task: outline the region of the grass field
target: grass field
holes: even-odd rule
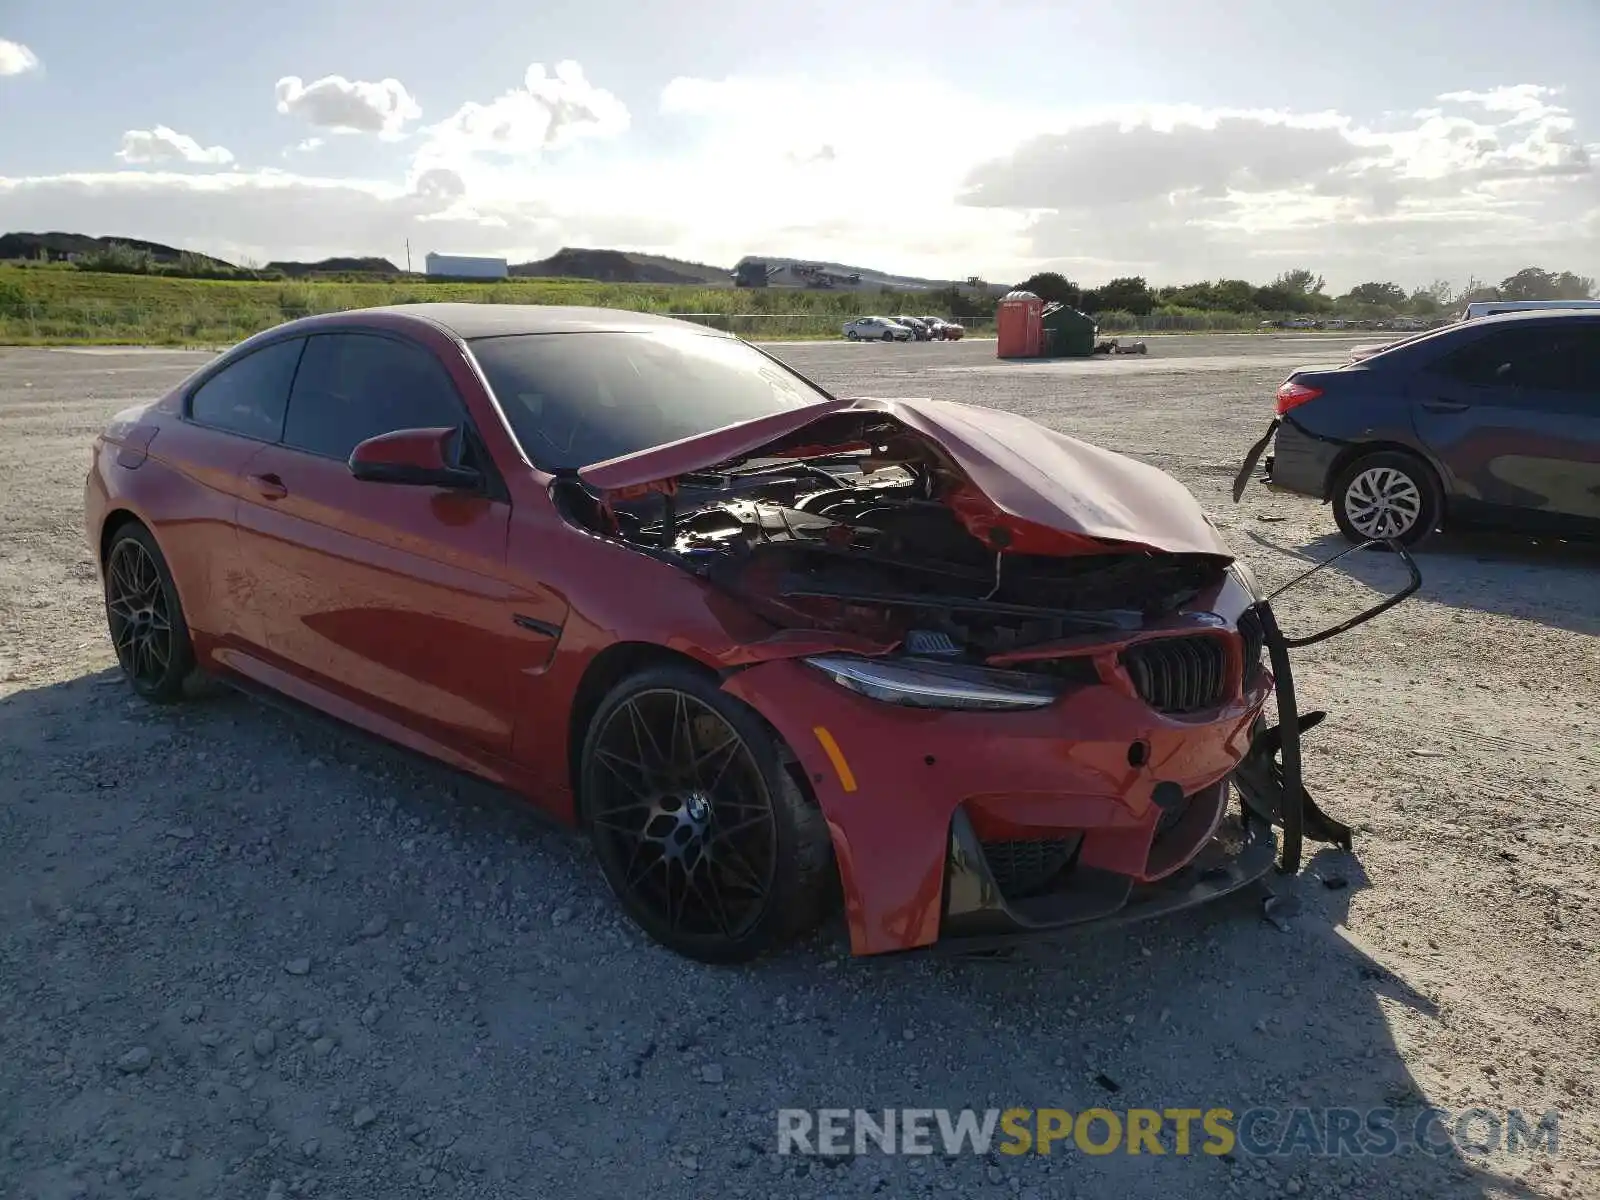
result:
[[[838,337],[842,320],[865,313],[925,312],[931,301],[918,295],[609,284],[578,280],[545,279],[484,283],[322,283],[213,281],[0,266],[0,344],[123,344],[201,346],[229,344],[283,321],[311,314],[375,305],[435,301],[593,305],[692,317],[750,337]]]
[[[297,316],[369,306],[434,301],[591,305],[682,316],[758,339],[838,338],[841,323],[854,315],[932,312],[949,317],[943,305],[926,294],[612,284],[566,279],[529,279],[490,283],[366,282],[237,282],[0,265],[0,344],[122,344],[207,347],[228,345]],[[1260,325],[1260,315],[1160,309],[1143,319],[1128,313],[1100,313],[1097,317],[1103,332],[1250,332]],[[961,321],[973,333],[993,332],[992,314]]]

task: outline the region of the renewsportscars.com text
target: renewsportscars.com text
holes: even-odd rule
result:
[[[1408,1153],[1489,1155],[1503,1153],[1557,1155],[1560,1114],[1550,1110],[1534,1118],[1519,1110],[1468,1109],[1457,1111],[1429,1108],[1403,1114],[1396,1109],[1308,1108],[1233,1108],[1100,1109],[1017,1108],[1003,1109],[782,1109],[777,1112],[778,1153],[788,1155],[942,1154],[947,1155],[1000,1153],[1010,1155],[1066,1153],[1106,1154],[1379,1157]]]

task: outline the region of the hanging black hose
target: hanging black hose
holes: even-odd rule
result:
[[[1307,646],[1342,634],[1400,603],[1419,589],[1423,580],[1414,560],[1401,543],[1391,540],[1355,545],[1310,568],[1255,605],[1274,679],[1279,722],[1270,728],[1258,723],[1250,748],[1234,775],[1246,815],[1283,828],[1283,840],[1278,872],[1290,875],[1299,869],[1306,836],[1350,850],[1354,838],[1350,828],[1323,813],[1305,789],[1300,735],[1324,719],[1321,711],[1300,715],[1289,653],[1291,649]],[[1346,554],[1381,544],[1399,556],[1411,576],[1404,588],[1351,619],[1305,638],[1288,638],[1279,627],[1271,601]]]
[[[1262,602],[1257,609],[1262,621],[1265,643],[1274,677],[1279,720],[1278,739],[1282,762],[1279,805],[1283,839],[1278,872],[1292,875],[1299,868],[1304,834],[1304,792],[1300,737],[1300,722],[1288,646],[1269,603]]]

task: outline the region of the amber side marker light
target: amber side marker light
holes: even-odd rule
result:
[[[857,791],[857,782],[838,744],[828,729],[822,726],[816,726],[813,731],[818,741],[834,767],[842,788],[847,794]]]

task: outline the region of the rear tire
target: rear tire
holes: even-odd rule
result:
[[[173,579],[153,535],[143,525],[130,522],[116,532],[106,555],[103,571],[108,628],[123,674],[138,695],[155,703],[172,703],[185,698],[187,681],[197,673],[192,642]]]
[[[824,818],[788,771],[786,749],[758,714],[688,667],[663,665],[624,679],[602,702],[587,730],[582,751],[580,793],[583,816],[603,872],[626,914],[652,939],[681,955],[707,963],[734,963],[754,959],[818,925],[836,892],[831,843]]]
[[[1431,468],[1416,456],[1399,451],[1380,451],[1358,457],[1344,468],[1335,479],[1331,494],[1335,521],[1343,537],[1356,544],[1376,538],[1391,538],[1407,546],[1419,545],[1436,530],[1442,514],[1442,490]]]

